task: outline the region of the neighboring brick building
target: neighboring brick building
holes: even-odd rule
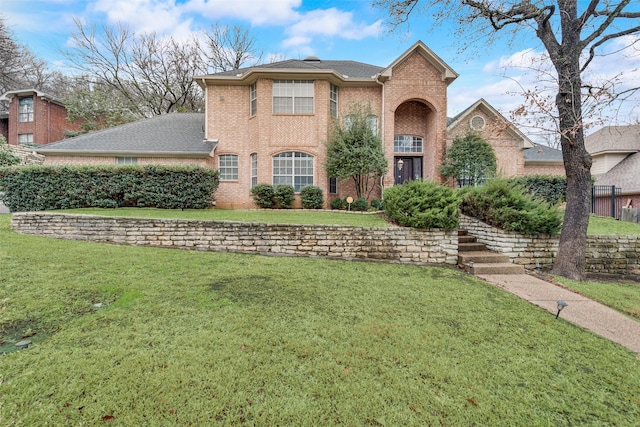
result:
[[[0,131],[6,131],[6,138],[10,145],[32,144],[43,145],[63,139],[67,130],[80,131],[79,123],[70,123],[67,119],[67,112],[62,102],[54,97],[33,89],[6,92],[3,96],[9,100],[8,110],[5,115],[0,114]]]

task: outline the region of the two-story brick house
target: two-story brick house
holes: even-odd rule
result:
[[[65,131],[71,130],[75,131],[80,130],[80,124],[67,121],[67,110],[62,102],[54,97],[34,89],[8,91],[2,96],[8,100],[8,110],[0,117],[3,123],[1,127],[6,134],[7,142],[11,145],[33,144],[43,145],[65,138]]]
[[[390,170],[381,180],[384,186],[417,178],[441,180],[438,170],[446,148],[447,104],[447,86],[459,75],[421,42],[417,42],[386,68],[352,61],[323,60],[313,57],[302,60],[289,60],[195,78],[204,90],[206,99],[205,138],[217,142],[215,161],[221,173],[221,184],[217,194],[218,206],[254,207],[249,190],[258,183],[292,184],[298,192],[304,185],[315,185],[323,189],[326,198],[354,195],[347,181],[337,183],[325,173],[326,147],[331,120],[344,118],[352,103],[367,103],[371,110],[371,124],[376,127],[383,142]]]

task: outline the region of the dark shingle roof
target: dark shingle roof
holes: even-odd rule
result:
[[[201,113],[172,113],[138,121],[67,139],[38,148],[36,151],[43,154],[56,154],[69,153],[90,155],[98,153],[103,154],[189,155],[200,156],[208,155],[214,148],[216,142],[204,140],[205,115]]]
[[[288,60],[265,64],[218,73],[209,76],[227,76],[231,77],[245,74],[251,71],[257,71],[264,70],[268,71],[289,70],[314,71],[334,71],[340,75],[352,78],[371,78],[385,69],[384,67],[367,64],[349,60],[325,60],[308,59],[304,60]]]
[[[526,149],[523,151],[523,155],[525,162],[558,162],[562,163],[563,161],[562,151],[546,146],[537,144],[532,148]]]

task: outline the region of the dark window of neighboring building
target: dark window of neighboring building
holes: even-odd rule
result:
[[[18,122],[32,122],[34,119],[34,114],[33,97],[28,97],[24,98],[19,98],[19,107]]]
[[[338,192],[338,183],[337,178],[333,177],[331,178],[329,178],[329,193],[332,194],[337,194]]]

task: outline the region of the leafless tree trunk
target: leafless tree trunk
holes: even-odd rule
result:
[[[555,100],[564,163],[567,176],[567,203],[557,259],[552,272],[569,278],[581,280],[585,277],[586,267],[585,250],[589,211],[589,197],[591,186],[591,157],[585,148],[584,140],[583,89],[582,75],[598,52],[607,42],[627,36],[640,34],[640,12],[628,10],[631,0],[609,1],[591,0],[583,3],[582,12],[578,10],[578,0],[516,0],[512,1],[468,0],[457,1],[449,0],[381,0],[373,3],[389,9],[395,23],[404,22],[414,10],[430,13],[437,19],[455,19],[469,31],[491,30],[492,32],[511,31],[515,34],[534,30],[535,34],[542,42],[557,73],[557,92]],[[634,88],[619,94],[600,89],[601,95],[611,101],[639,88]]]

